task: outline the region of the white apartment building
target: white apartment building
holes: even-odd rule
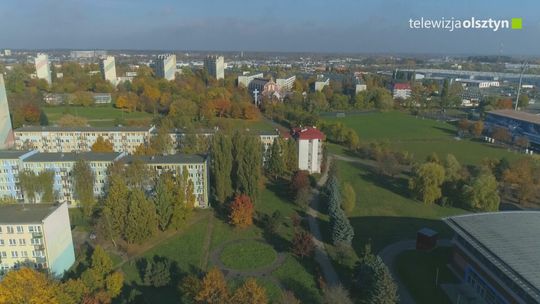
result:
[[[224,58],[223,56],[208,56],[205,58],[204,65],[205,69],[207,70],[209,75],[210,75],[216,79],[224,79],[224,71],[225,67]]]
[[[23,170],[23,161],[30,156],[36,154],[38,151],[27,151],[5,150],[0,152],[0,199],[5,198],[12,198],[18,201],[23,201],[23,194],[18,183],[19,182],[18,177],[19,172]]]
[[[75,257],[67,204],[54,205],[50,204],[9,204],[0,206],[0,265],[2,275],[10,270],[22,267],[30,267],[44,270],[56,277],[60,277],[75,263]]]
[[[238,76],[238,86],[244,86],[242,87],[248,88],[250,84],[254,79],[259,78],[263,78],[263,73],[259,73],[253,74],[246,73],[243,75]]]
[[[110,82],[111,84],[116,85],[118,82],[116,73],[115,62],[115,57],[111,56],[107,56],[105,57],[101,57],[99,61],[100,69],[103,79]]]
[[[324,141],[325,135],[315,127],[310,127],[308,128],[294,128],[292,134],[297,143],[298,151],[298,168],[301,170],[306,170],[310,173],[321,173],[321,166],[323,159],[323,151],[322,142]]]
[[[5,86],[4,79],[2,74],[0,74],[0,149],[6,149],[11,147],[14,143],[11,120]]]
[[[209,170],[207,157],[200,155],[174,154],[172,155],[140,156],[127,156],[124,160],[126,164],[130,164],[135,160],[140,160],[144,163],[157,175],[158,175],[164,172],[170,172],[174,174],[183,174],[187,169],[188,175],[188,179],[194,184],[194,193],[196,197],[196,203],[195,207],[200,208],[205,208],[209,207]]]
[[[100,153],[88,152],[86,153],[37,153],[28,157],[23,160],[23,168],[38,174],[44,171],[50,171],[54,172],[54,177],[53,188],[56,195],[56,200],[60,202],[75,206],[78,202],[74,196],[74,181],[72,172],[73,168],[77,161],[84,160],[90,167],[94,176],[94,180],[88,182],[93,184],[94,197],[102,197],[107,184],[107,171],[110,165],[117,161],[127,154],[115,152],[111,153]],[[36,197],[37,201],[40,202],[40,198]]]
[[[34,60],[36,72],[36,77],[40,79],[45,79],[50,86],[52,82],[50,66],[48,55],[43,53],[38,53]]]
[[[172,54],[161,54],[163,55],[158,55],[154,62],[154,71],[156,76],[170,81],[175,79],[176,69],[176,55]]]
[[[367,85],[363,83],[359,83],[355,85],[355,94],[357,94],[363,91],[366,91],[367,89]]]
[[[92,146],[100,136],[104,139],[110,141],[113,145],[113,150],[117,152],[125,152],[131,154],[141,145],[149,142],[151,135],[155,128],[153,126],[145,128],[139,127],[53,127],[27,126],[15,130],[15,148],[21,150],[31,150],[35,149],[41,152],[65,152],[86,152],[91,151]]]
[[[291,91],[294,85],[294,83],[296,80],[296,76],[294,75],[287,78],[278,78],[276,79],[276,83],[280,89],[284,90],[285,91]]]
[[[330,81],[330,79],[328,78],[321,78],[315,82],[314,86],[314,90],[318,92],[322,91],[323,90],[325,86],[329,85]]]

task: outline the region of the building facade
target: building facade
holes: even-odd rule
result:
[[[412,91],[411,87],[409,83],[396,83],[393,85],[393,89],[392,91],[394,100],[395,99],[399,98],[402,99],[409,99],[411,96]]]
[[[511,211],[462,215],[443,219],[454,231],[451,266],[455,273],[459,275],[462,283],[451,286],[445,290],[455,290],[454,296],[466,299],[471,303],[494,303],[499,304],[522,303],[540,303],[540,265],[539,261],[540,243],[537,233],[540,229],[540,211]]]
[[[36,77],[39,79],[45,79],[50,86],[52,83],[51,73],[49,59],[47,54],[42,53],[38,53],[34,60],[36,72]]]
[[[292,134],[293,138],[297,141],[298,161],[298,166],[299,170],[306,170],[310,173],[320,173],[323,160],[323,142],[325,138],[325,135],[315,127],[309,127],[307,128],[297,128],[293,129]]]
[[[495,128],[499,127],[507,129],[511,133],[512,137],[524,137],[528,139],[533,148],[538,149],[540,148],[540,117],[533,114],[519,111],[509,110],[495,110],[486,113],[484,124],[486,132],[491,133]]]
[[[318,92],[322,91],[323,90],[325,86],[329,85],[330,81],[330,79],[328,78],[322,78],[322,77],[314,83],[314,90]]]
[[[99,61],[100,69],[103,79],[110,82],[111,84],[116,85],[118,82],[116,73],[115,62],[115,57],[111,56],[107,56],[105,57],[101,57]]]
[[[6,149],[12,147],[14,143],[14,140],[8,102],[5,85],[3,76],[4,75],[0,74],[0,149]]]
[[[294,83],[296,80],[296,76],[294,75],[287,78],[278,78],[276,79],[276,83],[282,90],[286,91],[290,91],[293,89]]]
[[[224,71],[225,67],[224,58],[223,56],[207,56],[204,62],[204,66],[208,73],[210,75],[216,79],[224,79]]]
[[[248,88],[250,84],[254,79],[259,78],[263,78],[263,73],[259,73],[251,74],[248,73],[243,75],[238,76],[238,81],[237,79],[238,85],[238,86],[242,86],[246,88]]]
[[[1,269],[2,275],[13,269],[17,269],[24,266],[44,270],[56,277],[61,277],[75,263],[75,256],[67,205],[37,204],[28,205],[18,204],[0,205],[0,249]]]
[[[163,55],[158,55],[154,62],[154,71],[156,76],[170,81],[175,79],[176,71],[176,55],[172,54],[161,54]]]
[[[61,152],[65,153],[74,152],[89,152],[99,136],[113,144],[113,150],[117,152],[125,152],[131,155],[141,145],[148,143],[155,127],[144,128],[140,127],[106,127],[102,128],[92,127],[50,127],[26,126],[15,130],[15,147],[20,150],[31,150],[35,149],[41,152],[47,152],[52,153]]]
[[[17,201],[22,201],[24,197],[19,185],[18,174],[24,169],[23,164],[24,160],[38,152],[36,151],[29,151],[7,150],[5,151],[0,151],[0,199],[13,199]]]

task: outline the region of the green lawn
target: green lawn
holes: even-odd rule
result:
[[[456,139],[456,127],[449,123],[428,119],[424,119],[402,112],[392,111],[394,112],[377,112],[362,114],[352,114],[342,118],[331,117],[324,119],[329,122],[340,122],[353,129],[358,133],[361,141],[366,142],[378,141],[387,142],[397,151],[409,151],[417,161],[421,161],[434,152],[438,154],[441,158],[450,153],[455,155],[459,161],[465,164],[477,164],[487,158],[497,158],[506,157],[510,159],[519,158],[519,154],[479,141],[475,141],[468,139]]]
[[[119,109],[115,108],[111,105],[104,105],[102,106],[85,107],[79,106],[48,106],[43,108],[48,117],[50,125],[54,124],[59,118],[66,114],[69,114],[86,118],[91,126],[113,126],[116,120],[148,120],[153,118],[153,115],[145,112],[135,112],[129,113]]]
[[[254,269],[270,265],[277,257],[276,251],[269,245],[255,240],[246,240],[243,241],[226,245],[221,254],[220,259],[223,264],[227,267],[241,270]]]
[[[396,270],[413,297],[418,304],[442,303],[450,303],[449,299],[441,289],[437,287],[441,284],[450,283],[457,283],[458,279],[453,274],[446,266],[450,260],[451,254],[451,247],[440,247],[430,252],[426,252],[413,250],[404,252],[396,257]],[[438,268],[438,284],[436,287],[435,282],[437,275]]]

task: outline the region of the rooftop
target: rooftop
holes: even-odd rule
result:
[[[320,131],[315,127],[310,127],[306,128],[294,128],[293,131],[293,136],[294,136],[299,139],[303,140],[307,140],[318,139],[323,140],[325,137],[324,133]]]
[[[496,115],[505,117],[515,119],[532,123],[536,124],[540,124],[540,116],[525,112],[521,112],[508,109],[505,109],[501,110],[496,110],[488,112],[488,114]]]
[[[204,163],[206,159],[205,155],[193,154],[183,154],[177,153],[179,154],[166,155],[144,156],[139,156],[129,155],[124,158],[125,163],[130,163],[136,160],[140,160],[147,164],[197,164]]]
[[[115,152],[107,153],[99,152],[82,152],[80,153],[72,152],[70,153],[38,153],[31,156],[26,159],[25,158],[25,162],[74,162],[82,159],[86,161],[103,161],[101,162],[109,161],[111,162],[117,159],[123,153]]]
[[[23,156],[28,153],[30,153],[33,151],[19,150],[0,150],[0,159],[17,159]]]
[[[513,281],[535,299],[540,301],[540,239],[537,234],[540,229],[540,211],[511,211],[502,212],[471,214],[445,218],[444,221],[459,235],[463,238]]]
[[[0,205],[0,224],[9,224],[40,223],[58,208],[61,205],[53,204],[9,204],[5,205]]]
[[[90,127],[86,126],[74,127],[47,126],[23,126],[23,127],[16,129],[15,132],[142,132],[149,131],[152,127],[123,127],[125,126],[117,127]]]

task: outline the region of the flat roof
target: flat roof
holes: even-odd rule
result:
[[[117,152],[83,152],[79,153],[75,152],[65,153],[58,152],[56,153],[38,153],[31,156],[25,159],[25,162],[74,162],[82,159],[86,161],[113,161],[123,153]]]
[[[455,232],[463,238],[533,298],[540,302],[540,238],[537,234],[540,230],[540,211],[510,211],[506,212],[498,212],[462,215],[443,219]]]
[[[516,111],[508,109],[503,109],[505,110],[499,110],[489,111],[488,114],[496,115],[514,119],[520,120],[536,124],[540,124],[540,116],[533,114],[525,112]]]
[[[40,223],[52,213],[61,205],[57,204],[46,204],[42,203],[38,204],[24,204],[18,203],[16,204],[8,204],[0,206],[0,224],[21,224]]]
[[[0,159],[17,159],[28,153],[32,152],[31,151],[21,150],[0,150]]]
[[[178,154],[166,155],[144,156],[133,155],[129,155],[122,159],[127,163],[130,163],[136,160],[140,160],[147,164],[198,164],[206,162],[206,158],[204,155],[194,154],[186,154],[176,153]]]
[[[109,127],[95,127],[83,126],[71,127],[49,126],[24,126],[13,131],[15,132],[138,132],[149,131],[152,127],[133,127],[129,126]]]

